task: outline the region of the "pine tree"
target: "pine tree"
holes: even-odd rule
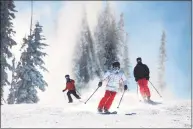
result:
[[[166,43],[166,36],[165,31],[163,31],[161,40],[161,44],[159,50],[159,59],[158,74],[158,80],[159,88],[162,90],[164,90],[166,84],[164,79],[165,75],[165,69],[166,55],[166,45],[165,47]]]
[[[128,45],[129,47],[128,42],[128,33],[126,33],[126,38],[124,43],[125,43],[124,47],[125,45],[124,50],[124,54],[123,58],[124,56],[123,63],[123,69],[125,74],[127,78],[130,78],[130,74],[129,69],[130,65],[129,52],[128,54],[129,50]]]
[[[124,24],[123,13],[121,13],[119,22],[118,23],[118,32],[119,36],[118,34],[119,42],[118,41],[119,45],[119,50],[118,48],[119,54],[119,58],[120,62],[123,62],[124,51],[125,43],[125,35]]]
[[[83,12],[82,26],[80,34],[80,38],[77,41],[77,45],[75,51],[75,56],[74,54],[75,59],[74,60],[74,64],[75,64],[73,69],[75,76],[76,80],[80,83],[76,86],[83,88],[83,86],[86,86],[86,82],[87,83],[92,79],[94,78],[95,72],[96,71],[95,66],[96,68],[95,61],[95,54],[94,50],[93,41],[90,29],[88,25],[88,24],[87,20],[86,15],[87,17],[85,9]]]
[[[118,60],[117,53],[118,55],[118,50],[117,48],[118,44],[118,40],[117,27],[116,20],[114,14],[113,14],[109,4],[107,1],[107,4],[105,8],[101,13],[99,16],[98,21],[98,22],[95,33],[95,39],[96,45],[95,47],[97,56],[99,61],[101,74],[102,74],[107,70],[111,69],[111,65],[113,61]]]
[[[41,27],[37,21],[36,26],[32,35],[28,36],[28,39],[24,38],[24,42],[22,48],[24,50],[21,55],[20,60],[20,62],[18,64],[16,70],[15,68],[15,73],[16,75],[14,76],[16,81],[13,86],[14,88],[14,94],[13,92],[15,98],[14,98],[16,103],[20,104],[21,103],[37,103],[39,100],[37,93],[36,87],[43,91],[45,91],[45,86],[47,86],[47,83],[45,82],[41,73],[40,70],[47,71],[49,71],[43,66],[44,64],[44,62],[42,58],[47,55],[46,53],[42,52],[42,49],[48,45],[44,43],[41,42],[46,39],[44,37],[41,33],[42,33],[42,25]],[[10,100],[13,100],[13,98],[10,98]]]
[[[118,52],[120,63],[121,61],[122,68],[127,78],[129,78],[130,77],[129,68],[130,63],[128,51],[128,34],[129,33],[125,32],[124,27],[124,18],[123,13],[121,13],[119,22],[118,23],[118,37],[119,41],[118,44],[119,42],[118,47]]]
[[[10,71],[12,68],[13,67],[9,64],[8,64],[7,60],[11,58],[13,54],[12,54],[10,50],[12,47],[12,46],[16,45],[16,43],[12,38],[15,32],[13,29],[13,25],[12,21],[15,17],[14,12],[18,12],[15,9],[14,1],[12,0],[3,0],[5,1],[0,1],[1,17],[1,93],[0,91],[1,97],[1,103],[2,105],[3,93],[3,87],[10,84],[10,82],[8,80],[7,70],[9,69]]]
[[[94,41],[92,37],[92,35],[90,29],[88,25],[88,22],[86,27],[87,29],[86,38],[86,42],[87,40],[89,51],[88,49],[89,56],[88,60],[88,64],[90,64],[89,66],[90,74],[89,72],[90,78],[90,79],[94,79],[95,75],[99,76],[97,75],[99,75],[99,71],[97,67],[98,65],[98,63],[96,59],[96,53],[94,47]]]

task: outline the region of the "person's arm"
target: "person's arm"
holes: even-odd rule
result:
[[[135,78],[136,83],[137,81],[137,75],[136,71],[137,71],[135,66],[133,73],[133,74]]]
[[[63,88],[63,92],[67,90],[67,84],[64,90]]]
[[[102,86],[102,82],[108,78],[110,74],[110,72],[106,72],[102,79],[99,81],[98,86],[101,87]]]
[[[124,90],[127,90],[128,88],[127,84],[127,80],[125,74],[123,73],[121,78],[124,84]]]
[[[149,76],[150,72],[148,66],[146,65],[144,65],[146,73],[146,78],[148,81],[150,77]]]
[[[126,84],[127,86],[127,80],[125,74],[123,73],[121,78],[125,86]]]

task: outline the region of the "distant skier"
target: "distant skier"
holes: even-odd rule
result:
[[[98,112],[103,112],[104,110],[104,113],[110,113],[109,110],[111,106],[115,96],[116,96],[116,92],[117,94],[119,87],[119,85],[122,81],[124,84],[124,90],[127,90],[127,83],[126,78],[123,72],[120,72],[120,64],[119,62],[115,62],[111,65],[113,66],[113,70],[111,71],[106,72],[106,73],[103,78],[99,83],[98,86],[101,87],[102,85],[102,81],[107,80],[106,91],[104,96],[100,101],[99,105],[98,106]]]
[[[79,95],[77,95],[75,87],[75,82],[72,78],[71,80],[69,75],[65,75],[66,81],[66,87],[63,91],[63,92],[67,90],[68,90],[67,94],[69,102],[67,103],[72,103],[73,101],[72,97],[71,96],[72,93],[77,99],[81,99]]]
[[[135,66],[134,70],[133,74],[134,72],[135,81],[139,83],[138,84],[140,88],[140,92],[144,100],[145,101],[149,101],[147,102],[151,101],[150,98],[151,96],[150,91],[148,87],[148,81],[150,77],[149,76],[149,69],[147,65],[142,63],[142,61],[141,57],[139,57],[135,60],[137,61],[137,65]]]

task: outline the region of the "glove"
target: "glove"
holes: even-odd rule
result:
[[[127,90],[128,89],[127,85],[124,85],[124,90]]]
[[[65,92],[67,90],[62,90],[62,92]]]
[[[102,86],[102,82],[99,82],[98,85],[98,87],[101,87]]]
[[[146,77],[146,80],[149,80],[150,77],[148,77],[150,76]]]

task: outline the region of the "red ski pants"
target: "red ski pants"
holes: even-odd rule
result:
[[[140,92],[142,96],[143,97],[147,97],[145,96],[150,97],[151,96],[150,91],[148,87],[148,80],[145,79],[147,78],[142,78],[144,79],[139,79],[138,82],[140,88]]]
[[[104,108],[108,110],[109,110],[110,106],[111,106],[113,101],[116,94],[116,92],[106,90],[104,97],[100,100],[100,102],[98,106],[98,108],[103,109]]]

